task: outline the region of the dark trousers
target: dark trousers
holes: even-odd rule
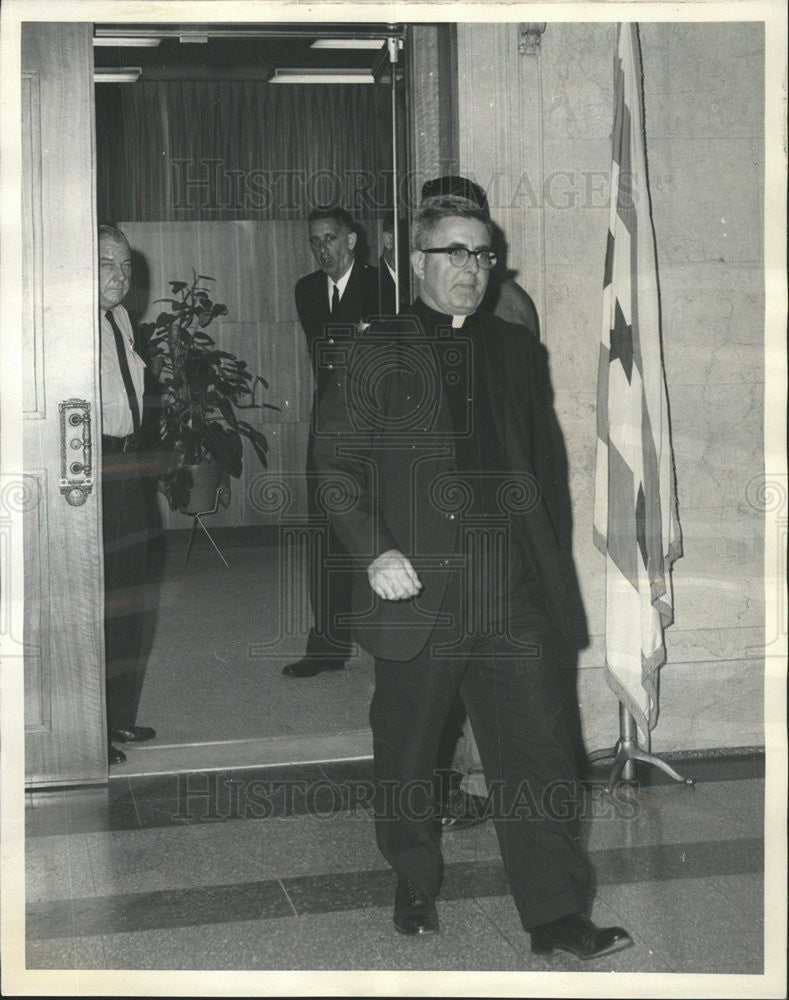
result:
[[[145,503],[137,451],[113,451],[113,443],[120,439],[105,439],[102,483],[105,586],[105,635],[107,720],[108,734],[119,729],[128,729],[135,725],[144,669],[141,654],[148,534]]]
[[[458,691],[467,709],[480,750],[502,857],[513,896],[525,929],[588,907],[589,867],[579,839],[580,791],[556,673],[560,641],[532,581],[521,574],[521,584],[512,587],[506,617],[508,631],[500,620],[491,632],[467,635],[460,615],[462,582],[453,577],[441,609],[455,620],[448,632],[461,633],[450,654],[436,648],[443,638],[438,627],[421,653],[410,662],[375,661],[375,689],[370,714],[373,735],[376,788],[376,834],[380,850],[397,872],[411,878],[428,894],[439,893],[442,869],[438,827],[434,820],[434,772],[441,733]]]
[[[311,532],[310,537],[309,562],[310,597],[314,623],[308,636],[306,655],[313,658],[346,660],[351,656],[352,646],[350,626],[340,623],[343,617],[347,622],[351,607],[351,572],[327,567],[327,557],[348,558],[347,551],[329,522],[325,508],[319,501],[317,476],[310,447],[308,451],[307,468],[307,500]]]

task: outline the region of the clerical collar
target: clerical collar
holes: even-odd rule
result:
[[[426,315],[424,317],[431,320],[434,326],[440,326],[458,329],[466,324],[467,319],[472,325],[475,321],[476,313],[456,317],[449,314],[440,313],[425,303],[422,299],[418,297],[411,308],[417,307],[417,313]],[[457,319],[457,327],[455,322]]]

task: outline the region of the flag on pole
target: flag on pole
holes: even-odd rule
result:
[[[608,684],[647,736],[658,720],[658,670],[665,660],[664,629],[673,622],[672,563],[682,554],[661,343],[660,314],[654,238],[647,178],[641,90],[641,61],[637,24],[619,24],[614,70],[614,114],[610,218],[604,275],[602,338],[599,361],[597,405],[597,449],[593,540],[606,557],[606,663]]]

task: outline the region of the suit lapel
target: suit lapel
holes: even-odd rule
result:
[[[360,282],[360,274],[362,266],[357,260],[353,265],[348,281],[341,299],[338,319],[343,322],[357,323],[361,315]]]
[[[311,301],[313,305],[315,323],[322,330],[324,325],[329,322],[330,318],[327,277],[323,271],[318,271],[314,273],[314,281],[312,291]]]

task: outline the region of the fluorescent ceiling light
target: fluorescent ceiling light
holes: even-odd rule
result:
[[[162,39],[160,37],[120,36],[109,37],[105,36],[92,38],[94,47],[99,47],[110,46],[115,47],[119,46],[126,47],[158,47]]]
[[[97,67],[94,71],[94,83],[133,83],[138,81],[142,72],[142,67],[123,67],[111,68]]]
[[[323,39],[318,39],[312,42],[310,47],[316,49],[334,49],[357,50],[377,50],[381,48],[384,43],[384,39],[339,38],[327,38]]]
[[[361,84],[372,84],[376,81],[368,69],[362,68],[313,69],[307,68],[282,68],[275,70],[273,76],[268,82],[274,84],[354,83]]]

